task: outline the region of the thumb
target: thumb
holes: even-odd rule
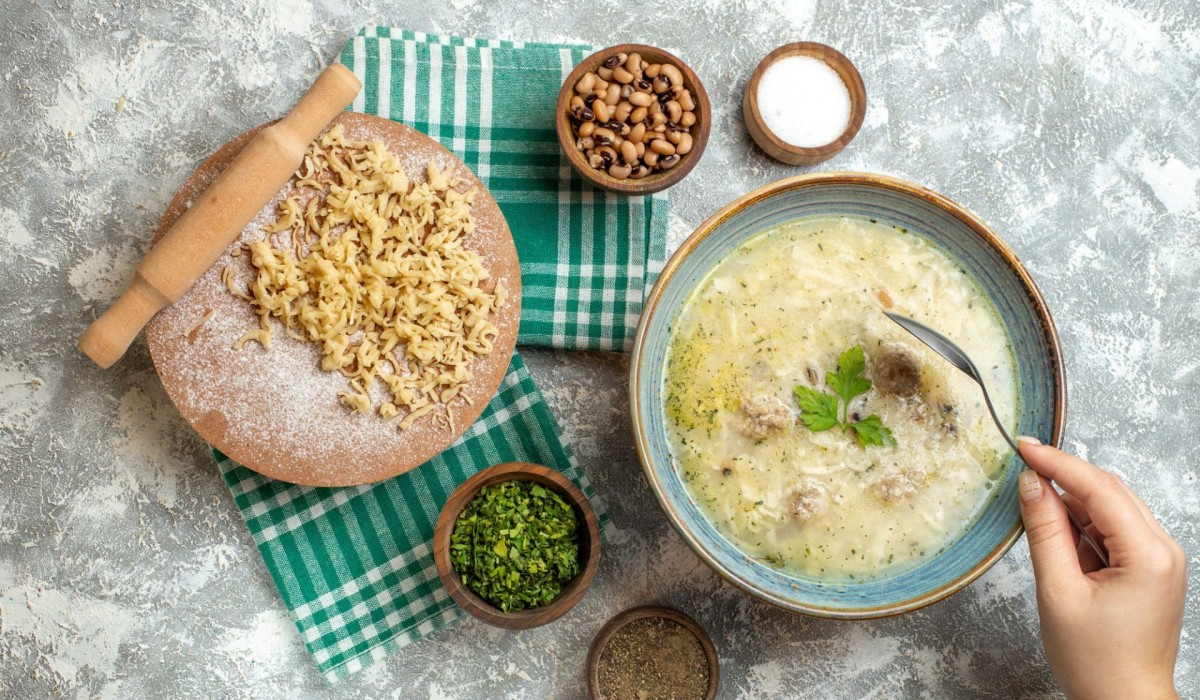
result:
[[[1025,470],[1018,477],[1019,501],[1037,586],[1040,592],[1068,587],[1083,575],[1065,505],[1057,493],[1046,479],[1033,470]]]

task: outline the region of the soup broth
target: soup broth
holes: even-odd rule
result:
[[[992,422],[976,384],[885,316],[885,308],[927,323],[957,342],[980,368],[1002,422],[1010,429],[1016,425],[1016,371],[1010,344],[997,312],[975,281],[926,239],[888,226],[854,218],[821,218],[794,222],[756,235],[715,266],[684,305],[671,330],[664,385],[667,432],[675,464],[692,495],[716,526],[748,555],[774,566],[825,579],[860,579],[910,568],[938,553],[961,535],[981,510],[1011,453]],[[797,385],[834,395],[828,381],[842,353],[859,344],[872,387],[845,406],[845,423],[877,416],[895,444],[862,446],[851,430],[837,426],[817,432],[803,423],[795,392]]]

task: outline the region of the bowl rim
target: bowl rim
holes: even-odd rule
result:
[[[461,608],[474,617],[488,624],[508,629],[528,629],[553,622],[567,613],[585,596],[598,570],[601,553],[600,529],[598,519],[585,494],[564,474],[546,466],[525,462],[504,462],[486,468],[471,476],[454,490],[439,513],[431,543],[438,576],[444,588]],[[449,550],[455,522],[462,511],[484,486],[509,481],[528,481],[551,488],[575,509],[580,521],[579,537],[581,554],[586,550],[586,557],[578,574],[569,582],[555,599],[545,606],[512,612],[502,612],[465,586],[450,560]]]
[[[706,147],[711,132],[712,112],[708,94],[698,76],[686,62],[667,50],[650,45],[626,43],[597,50],[580,61],[564,79],[556,102],[555,128],[561,150],[575,171],[592,184],[605,190],[626,195],[648,195],[667,189],[682,180],[698,163]],[[580,152],[574,148],[575,137],[571,129],[568,108],[576,84],[585,73],[594,71],[603,60],[621,52],[656,56],[660,62],[671,61],[679,68],[684,78],[684,85],[690,88],[696,102],[698,115],[694,130],[692,151],[681,158],[680,163],[672,169],[637,180],[631,179],[620,180],[589,167]]]
[[[1017,256],[1005,242],[981,220],[965,208],[941,194],[918,184],[889,175],[848,171],[807,174],[786,178],[767,184],[739,197],[710,216],[683,242],[664,267],[644,304],[631,354],[629,386],[630,414],[636,449],[643,472],[655,496],[671,524],[693,551],[723,579],[755,597],[791,612],[832,619],[869,619],[893,616],[922,608],[947,598],[976,580],[1008,552],[1025,531],[1020,519],[997,546],[961,576],[933,590],[887,605],[853,608],[813,605],[790,600],[760,588],[738,576],[704,548],[685,526],[674,506],[666,500],[663,488],[653,469],[640,394],[639,378],[649,322],[656,310],[664,289],[687,256],[714,230],[732,215],[750,205],[785,191],[834,184],[850,184],[877,188],[909,195],[933,205],[957,219],[997,251],[1021,280],[1040,320],[1051,362],[1056,396],[1050,445],[1061,446],[1067,406],[1067,389],[1061,345],[1057,331],[1042,293]]]

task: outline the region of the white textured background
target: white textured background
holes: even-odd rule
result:
[[[587,645],[609,615],[650,601],[676,605],[710,629],[722,660],[722,697],[1045,697],[1057,692],[1042,658],[1027,550],[1022,544],[977,583],[947,601],[899,619],[849,624],[792,617],[746,597],[715,578],[670,529],[642,480],[627,427],[624,357],[526,351],[527,363],[612,512],[619,534],[586,601],[556,625],[523,633],[502,632],[467,621],[329,689],[318,676],[206,451],[165,397],[140,339],[119,366],[102,373],[77,354],[73,340],[124,286],[172,192],[198,162],[231,136],[283,112],[358,25],[378,22],[428,31],[525,40],[638,41],[676,47],[704,79],[716,110],[712,141],[698,169],[672,192],[672,247],[724,201],[796,170],[769,161],[753,147],[741,124],[740,93],[759,58],[781,42],[806,39],[829,42],[857,61],[871,102],[864,128],[847,151],[822,167],[884,172],[915,180],[959,200],[993,226],[1027,263],[1045,293],[1063,336],[1070,387],[1068,448],[1125,475],[1189,552],[1193,582],[1177,679],[1185,696],[1200,694],[1200,483],[1200,137],[1200,8],[1195,0],[1041,2],[973,0],[932,5],[858,2],[712,1],[697,7],[629,0],[508,4],[476,0],[424,3],[317,0],[199,0],[6,2],[0,7],[0,642],[1,697],[577,697]]]

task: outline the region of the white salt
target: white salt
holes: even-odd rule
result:
[[[767,128],[781,140],[794,146],[805,148],[815,148],[831,143],[841,136],[850,121],[851,101],[849,90],[836,70],[822,60],[807,56],[790,56],[775,61],[764,72],[760,80],[757,92],[759,110]]]

